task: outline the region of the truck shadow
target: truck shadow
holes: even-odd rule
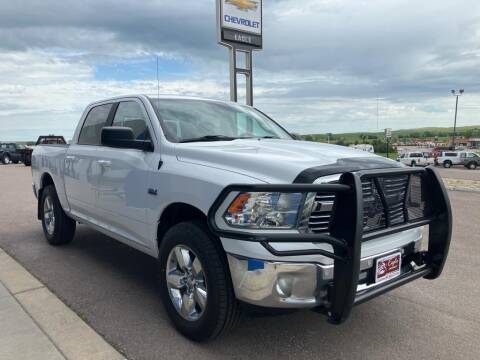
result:
[[[392,357],[405,356],[404,347],[408,346],[410,354],[420,354],[420,359],[432,355],[432,341],[424,336],[435,328],[436,336],[434,342],[441,346],[442,341],[449,341],[448,332],[441,332],[443,319],[433,317],[425,312],[421,306],[401,300],[394,295],[389,294],[355,308],[352,318],[345,324],[338,326],[327,324],[325,316],[306,310],[299,311],[283,310],[267,310],[251,306],[244,306],[244,315],[237,328],[229,334],[213,342],[205,344],[192,343],[175,332],[164,311],[158,295],[156,260],[84,226],[79,226],[74,242],[70,245],[59,250],[66,255],[65,271],[72,271],[72,281],[78,285],[55,291],[110,342],[129,357],[136,358],[162,358],[184,358],[195,354],[195,359],[230,358],[318,358],[319,354],[329,359],[354,358],[384,359],[388,351]],[[69,258],[75,259],[73,263],[67,263]]]

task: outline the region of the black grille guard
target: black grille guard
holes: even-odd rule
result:
[[[342,175],[338,184],[236,185],[227,186],[218,197],[210,209],[208,216],[209,225],[213,233],[220,237],[259,242],[275,256],[322,255],[334,259],[334,274],[332,286],[329,293],[329,304],[325,310],[330,322],[338,324],[344,322],[349,316],[354,305],[364,302],[372,298],[420,277],[435,279],[441,274],[448,254],[452,230],[452,219],[450,203],[447,192],[437,171],[432,167],[425,168],[401,168],[347,172]],[[260,231],[246,231],[221,228],[216,224],[217,212],[231,192],[250,192],[296,192],[335,193],[336,200],[330,227],[330,234],[279,233]],[[422,189],[422,195],[429,210],[428,216],[371,232],[364,233],[363,228],[364,209],[362,187],[362,179],[397,175],[421,175],[424,182]],[[364,291],[357,293],[360,268],[362,241],[397,233],[421,226],[429,226],[428,250],[421,254],[421,266],[416,269]],[[281,242],[326,243],[332,246],[333,252],[320,249],[285,251],[276,251],[269,243]]]

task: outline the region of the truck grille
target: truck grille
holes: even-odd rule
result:
[[[397,176],[388,176],[375,178],[369,178],[362,180],[364,207],[364,231],[366,232],[404,223],[407,221],[406,214],[406,200],[409,184],[409,175],[399,175]]]
[[[412,197],[418,200],[421,187],[420,178],[414,177],[409,181],[409,175],[398,175],[373,178],[367,178],[362,180],[362,189],[364,205],[364,216],[363,223],[365,232],[376,230],[389,226],[401,224],[406,222],[408,217],[419,217],[424,211],[424,204],[419,200],[414,201],[416,206],[412,209],[408,208],[408,214],[406,210],[407,203],[412,203]],[[323,233],[328,234],[330,225],[335,198],[335,194],[317,193],[315,199],[313,210],[309,219],[309,229],[314,233]],[[411,189],[409,199],[406,198],[409,193],[409,184]]]
[[[335,194],[316,193],[315,202],[313,206],[313,210],[310,216],[309,221],[309,228],[312,232],[317,233],[328,233],[329,229],[332,212],[335,199]]]

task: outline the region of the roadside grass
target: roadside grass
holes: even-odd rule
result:
[[[398,156],[398,152],[389,152],[388,157],[390,159],[396,160]],[[387,154],[385,153],[375,153],[375,154],[380,156],[387,157]]]

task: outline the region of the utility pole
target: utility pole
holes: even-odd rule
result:
[[[460,89],[457,93],[457,91],[452,89],[451,91],[452,95],[456,97],[455,113],[454,120],[454,129],[452,143],[454,150],[456,147],[456,126],[457,120],[458,102],[459,96],[460,96],[464,93],[464,89]]]

